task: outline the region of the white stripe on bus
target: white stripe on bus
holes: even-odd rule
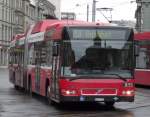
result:
[[[150,69],[135,69],[135,71],[150,71]]]
[[[34,34],[30,35],[29,35],[28,39],[28,43],[38,42],[39,41],[43,41],[44,39],[44,33],[46,32],[41,32],[39,33]],[[25,41],[25,37],[23,37],[19,39],[18,42],[19,45],[23,45]],[[15,40],[11,42],[11,47],[14,47],[16,42],[16,40]]]

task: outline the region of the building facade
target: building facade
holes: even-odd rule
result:
[[[0,65],[6,65],[8,61],[8,53],[7,55],[8,51],[9,43],[15,31],[14,31],[16,23],[15,22],[16,18],[14,14],[15,14],[15,10],[14,9],[16,6],[15,2],[12,0],[0,0]]]
[[[55,16],[54,17],[58,15],[55,15],[56,8],[53,4],[46,0],[41,0],[47,2],[46,6],[45,3],[38,7],[35,5],[31,4],[31,1],[29,0],[0,0],[0,66],[4,66],[8,65],[8,54],[9,50],[8,50],[11,39],[13,36],[14,35],[22,33],[27,29],[27,27],[38,20],[44,19],[48,17],[45,16],[45,13],[47,16],[51,15]],[[49,8],[48,10],[46,9]],[[41,3],[43,3],[42,1]],[[42,7],[43,6],[45,7]],[[36,15],[37,14],[39,15]]]
[[[136,29],[139,33],[140,32],[150,31],[150,19],[149,21],[150,17],[150,11],[149,13],[150,9],[150,0],[136,0],[137,4],[137,9],[135,13],[136,21]]]
[[[61,19],[61,2],[63,2],[63,0],[48,0],[49,2],[53,4],[56,8],[54,12],[56,16],[56,18]]]

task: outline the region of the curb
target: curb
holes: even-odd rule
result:
[[[0,66],[0,69],[8,69],[8,66]]]

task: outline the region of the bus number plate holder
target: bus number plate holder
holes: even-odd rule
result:
[[[104,101],[104,98],[95,98],[95,101]]]

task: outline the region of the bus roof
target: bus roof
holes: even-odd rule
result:
[[[102,22],[96,23],[82,21],[72,20],[41,20],[43,21],[39,21],[34,27],[32,31],[32,34],[39,32],[43,32],[44,31],[49,27],[51,27],[56,26],[61,28],[65,26],[94,26],[98,25],[102,26],[109,25],[108,23],[100,23]]]
[[[33,28],[32,32],[31,30],[31,35],[37,33],[41,32],[45,32],[45,31],[50,29],[52,27],[58,27],[56,28],[60,30],[59,31],[65,26],[94,26],[98,25],[102,26],[109,25],[108,23],[104,23],[100,22],[96,23],[81,21],[71,20],[57,20],[51,19],[53,20],[44,20],[37,22]],[[26,32],[22,34],[18,34],[12,37],[11,41],[18,40],[24,37],[25,37],[25,36],[27,32],[26,30]]]
[[[46,40],[49,39],[61,39],[60,36],[61,38],[63,28],[69,26],[69,27],[72,26],[83,26],[88,27],[92,26],[97,27],[101,26],[104,27],[102,26],[106,27],[104,26],[113,27],[118,27],[118,26],[111,24],[111,23],[93,22],[80,21],[74,20],[57,20],[53,19],[51,20],[44,20],[40,21],[35,24],[34,25],[32,30],[31,31],[29,42],[33,42],[41,40],[41,38],[46,39]],[[24,40],[29,29],[24,33],[22,34],[18,34],[13,37],[11,41],[13,41],[14,44],[17,40],[20,40],[22,44],[23,43],[23,39]],[[120,27],[121,28],[128,28],[126,27]]]
[[[72,20],[57,20],[53,19],[51,20],[44,20],[40,21],[37,23],[36,24],[33,29],[32,32],[32,34],[39,32],[43,32],[44,31],[49,27],[57,26],[57,27],[72,26],[110,26],[115,27],[118,25],[110,23],[96,22],[88,22],[84,21]]]
[[[134,38],[136,40],[140,40],[138,41],[143,40],[150,40],[150,32],[142,32],[140,33],[135,33]]]

